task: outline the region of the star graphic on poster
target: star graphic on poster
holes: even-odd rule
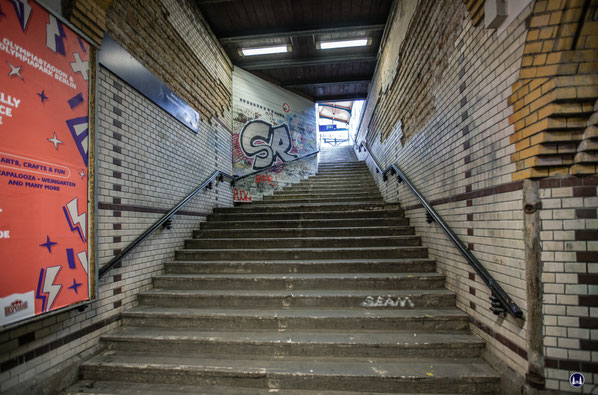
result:
[[[43,247],[47,248],[49,253],[51,253],[51,247],[58,244],[55,242],[51,242],[51,239],[50,241],[49,236],[47,236],[47,241],[39,246]]]
[[[8,76],[18,76],[22,81],[23,79],[23,78],[20,73],[22,68],[22,66],[14,67],[10,62],[6,61],[9,66],[10,66],[11,70],[8,74]]]
[[[55,147],[56,150],[58,150],[58,144],[63,144],[63,142],[57,138],[56,134],[57,133],[53,132],[53,138],[47,138],[47,140],[53,143]]]
[[[76,294],[78,293],[78,287],[82,285],[82,283],[77,283],[75,279],[73,279],[73,285],[67,288],[69,289],[73,289]]]
[[[43,103],[49,98],[45,95],[45,90],[41,90],[43,91],[41,93],[37,93],[38,97],[39,95],[41,99],[42,104]]]
[[[79,53],[75,52],[74,51],[73,57],[74,55],[75,61],[70,63],[73,72],[77,73],[77,72],[81,73],[84,80],[88,80],[88,67],[89,62],[87,61],[82,61],[81,57],[80,57]]]
[[[81,170],[81,172],[77,174],[79,174],[81,178],[82,179],[86,176],[86,172],[85,174],[84,170]]]

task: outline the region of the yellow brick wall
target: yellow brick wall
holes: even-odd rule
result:
[[[561,175],[596,174],[598,159],[597,134],[595,128],[588,122],[598,98],[598,22],[595,17],[598,5],[598,1],[566,0],[543,0],[535,3],[528,30],[519,78],[513,85],[513,92],[508,102],[513,105],[514,112],[509,120],[514,126],[514,132],[510,137],[510,142],[515,145],[515,151],[511,156],[512,162],[516,164],[516,170],[512,176],[513,180]]]

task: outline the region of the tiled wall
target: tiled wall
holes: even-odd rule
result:
[[[460,1],[421,2],[412,19],[402,20],[399,12],[393,21],[409,25],[405,39],[397,45],[389,39],[381,57],[398,57],[396,72],[377,72],[357,141],[367,141],[383,169],[395,162],[523,311],[525,320],[498,317],[489,312],[489,291],[436,224],[427,224],[424,209],[412,193],[392,176],[386,183],[378,174],[377,182],[387,201],[400,201],[438,265],[438,270],[447,276],[447,286],[458,294],[457,305],[471,316],[472,330],[486,341],[488,350],[517,374],[523,382],[530,373],[539,373],[547,389],[559,392],[576,390],[568,383],[573,371],[585,374],[584,394],[595,390],[598,354],[598,287],[598,233],[596,189],[598,178],[592,174],[591,166],[571,163],[592,157],[587,154],[598,122],[598,109],[593,98],[596,75],[596,2],[562,1],[520,2],[519,11],[495,31],[472,25],[475,18]],[[521,130],[532,130],[535,121],[541,127],[533,132],[552,140],[537,142],[538,149],[566,149],[577,143],[585,153],[578,156],[574,145],[567,163],[533,162],[553,171],[526,173],[517,153],[523,149]],[[565,119],[566,129],[553,122],[549,134],[542,134],[542,122],[530,112],[521,116],[529,106],[536,114]],[[525,213],[526,191],[538,190],[538,217]],[[579,25],[578,47],[567,49],[575,40],[574,27]],[[374,173],[373,161],[362,152],[359,157],[366,160]],[[555,76],[528,74],[554,70]],[[535,242],[539,251],[537,262],[532,260]],[[581,75],[571,76],[573,62]],[[572,102],[582,97],[587,103],[580,106]],[[531,52],[540,41],[539,56]],[[535,294],[533,284],[538,282],[540,290]],[[551,176],[529,181],[522,178]]]
[[[411,21],[394,20],[398,23],[409,23],[409,31],[399,47],[390,48],[399,59],[396,75],[381,96],[370,118],[364,118],[357,141],[367,140],[383,169],[395,162],[523,311],[527,312],[526,279],[523,236],[522,181],[511,182],[511,173],[516,169],[510,158],[513,148],[508,141],[513,129],[508,118],[512,111],[507,100],[518,77],[526,34],[525,22],[531,11],[530,4],[499,34],[482,26],[474,27],[465,5],[459,1],[421,1]],[[488,350],[523,377],[527,371],[527,322],[508,316],[504,319],[490,312],[490,291],[438,226],[426,223],[425,210],[407,187],[392,177],[385,183],[379,174],[376,179],[386,201],[399,201],[437,264],[437,269],[447,277],[447,287],[457,293],[457,306],[472,316],[472,330],[486,341]],[[368,106],[376,105],[371,97]],[[368,165],[374,170],[372,162],[368,158]]]
[[[187,2],[163,1],[170,11],[168,19],[162,11],[153,15],[154,24],[128,24],[127,14],[152,12],[145,2],[115,1],[108,13],[108,24],[111,35],[125,47],[135,47],[134,56],[159,78],[169,74],[166,84],[201,114],[199,133],[195,133],[148,100],[126,83],[101,66],[97,72],[97,136],[96,199],[99,206],[97,217],[98,250],[97,263],[103,265],[208,177],[217,169],[232,174],[230,95],[232,91],[231,69],[228,62],[217,49],[217,42],[201,24],[187,24],[184,32],[186,39],[182,41],[171,21],[198,17]],[[171,230],[160,229],[99,281],[98,297],[84,312],[75,310],[40,319],[0,332],[0,393],[54,393],[77,378],[77,364],[97,350],[99,337],[119,324],[120,313],[136,304],[136,295],[151,286],[151,276],[163,271],[163,265],[174,256],[175,251],[214,207],[232,205],[232,188],[226,181],[195,197],[174,219]],[[202,73],[191,90],[183,83],[184,75],[170,75],[163,64],[176,64],[179,72],[187,67],[194,73]],[[149,46],[135,46],[139,40],[161,48],[171,46],[187,54],[183,60],[172,58],[175,53],[161,52],[163,63],[155,61],[156,52]],[[193,45],[203,45],[197,51]]]

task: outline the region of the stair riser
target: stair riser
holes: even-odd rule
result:
[[[282,191],[274,192],[278,196],[284,196],[298,194],[310,194],[314,193],[327,194],[344,193],[342,194],[351,193],[379,193],[379,190],[377,188],[369,187],[367,188],[359,186],[350,186],[343,188],[334,188],[300,187],[298,186],[293,188],[287,188]]]
[[[237,279],[187,278],[174,278],[155,277],[153,281],[155,288],[187,290],[223,290],[227,289],[266,290],[312,290],[316,289],[343,290],[349,289],[364,290],[387,289],[403,290],[412,289],[441,289],[444,285],[444,277],[440,276],[428,277],[415,277],[364,279],[354,279],[346,278],[336,279],[332,278],[306,279],[255,279],[249,278]]]
[[[310,296],[300,297],[269,297],[263,296],[239,297],[235,295],[200,296],[196,295],[188,296],[139,294],[139,303],[146,306],[204,308],[213,308],[217,307],[230,308],[258,308],[309,307],[316,308],[329,307],[340,308],[344,307],[361,308],[365,299],[363,296],[355,297],[340,296],[336,297],[325,296],[315,297]],[[410,301],[418,308],[450,307],[455,305],[456,301],[454,296],[431,294],[414,294],[409,296]],[[375,309],[411,309],[407,302],[404,307],[381,307]],[[405,300],[403,294],[400,300]],[[394,301],[397,297],[392,297]]]
[[[295,199],[289,198],[284,198],[256,201],[249,203],[253,205],[278,204],[286,203],[290,205],[295,205],[301,203],[338,203],[345,202],[349,200],[353,202],[374,203],[381,203],[382,199],[375,196],[363,196],[365,197],[354,198],[348,199],[344,197],[340,197],[300,198]]]
[[[265,237],[271,238],[300,237],[311,237],[328,236],[331,234],[342,237],[357,236],[389,236],[410,235],[414,235],[414,229],[410,227],[351,228],[328,229],[314,228],[308,229],[294,228],[278,229],[241,229],[229,230],[225,229],[219,230],[197,230],[193,232],[193,238],[198,238],[202,237],[211,238],[226,238]]]
[[[185,240],[184,247],[191,249],[226,249],[245,248],[249,250],[262,249],[266,245],[276,246],[278,248],[339,248],[354,247],[417,246],[421,245],[421,241],[419,237],[415,236],[406,236],[399,238],[373,238],[323,239],[248,239],[213,240],[195,239]]]
[[[357,193],[343,194],[339,193],[327,194],[294,194],[280,195],[264,196],[262,201],[289,201],[312,200],[322,200],[324,199],[341,200],[341,199],[354,201],[362,199],[371,200],[371,199],[382,198],[379,192],[372,193],[371,191],[366,193]]]
[[[331,188],[347,188],[353,186],[365,187],[370,188],[376,188],[376,184],[374,179],[370,176],[369,178],[364,178],[356,179],[350,178],[336,179],[332,178],[310,179],[304,180],[294,185],[297,187],[308,187]]]
[[[434,261],[425,261],[423,262],[401,263],[370,263],[366,262],[360,263],[332,263],[312,264],[300,263],[296,264],[254,263],[249,262],[243,263],[211,264],[205,264],[193,262],[172,262],[165,265],[166,273],[171,274],[246,274],[253,273],[257,274],[276,273],[290,274],[293,273],[361,273],[365,272],[374,273],[394,273],[417,272],[432,272],[436,269]]]
[[[159,327],[168,328],[188,328],[222,330],[229,329],[271,329],[278,330],[285,329],[289,330],[314,329],[374,330],[468,330],[468,319],[451,317],[446,319],[423,318],[419,319],[402,319],[390,318],[386,319],[374,318],[308,318],[304,317],[298,318],[271,318],[227,316],[194,316],[190,317],[149,316],[134,317],[126,312],[122,315],[122,325]]]
[[[404,345],[386,344],[361,345],[348,343],[334,344],[314,344],[310,343],[232,342],[192,340],[175,341],[161,340],[137,340],[108,338],[103,340],[107,349],[131,352],[144,352],[150,349],[154,352],[193,353],[200,355],[212,354],[276,356],[336,357],[381,358],[478,358],[483,348],[483,343],[477,344],[448,344],[420,345],[416,344]]]
[[[305,205],[294,208],[303,212],[338,211],[361,211],[380,210],[384,209],[395,210],[400,209],[400,204],[394,203],[352,204],[339,204],[315,205],[309,206]],[[287,212],[290,210],[286,207],[278,207],[274,206],[268,207],[263,207],[247,205],[237,207],[224,207],[214,209],[214,214],[232,214],[255,213],[274,213]]]
[[[261,222],[251,221],[241,221],[237,222],[227,221],[213,221],[200,223],[200,229],[244,229],[277,228],[307,228],[330,227],[342,227],[393,226],[408,226],[409,222],[407,218],[401,217],[396,218],[381,218],[377,219],[365,218],[360,218],[349,220],[332,219],[330,220],[305,220],[265,221]]]
[[[176,260],[255,260],[290,260],[297,259],[301,260],[318,259],[377,259],[410,258],[427,258],[427,249],[420,247],[398,247],[378,250],[370,250],[366,249],[360,250],[303,250],[299,251],[295,250],[253,250],[245,251],[237,250],[203,251],[179,250],[175,252],[175,256]]]
[[[412,380],[408,377],[400,378],[377,376],[362,377],[364,376],[292,374],[281,374],[273,372],[245,373],[226,370],[217,371],[212,368],[200,371],[187,372],[176,368],[172,368],[166,371],[162,369],[155,369],[151,366],[140,369],[131,368],[127,366],[100,366],[92,370],[84,366],[82,370],[83,379],[90,380],[106,380],[162,384],[220,386],[261,388],[266,389],[271,388],[309,390],[362,391],[395,393],[399,391],[411,393],[469,393],[473,394],[494,393],[496,381],[478,382],[471,383],[469,378],[456,378],[452,380],[431,378],[419,381]]]
[[[401,217],[405,214],[403,210],[371,210],[369,211],[353,211],[327,212],[323,211],[317,212],[303,212],[299,213],[287,212],[272,213],[218,214],[210,214],[207,218],[208,221],[244,221],[267,220],[287,220],[310,219],[337,219],[360,218],[378,218]]]

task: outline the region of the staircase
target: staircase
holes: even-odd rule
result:
[[[177,253],[174,261],[167,264],[165,274],[154,277],[154,288],[140,295],[138,306],[122,314],[122,326],[101,338],[106,350],[81,366],[82,380],[66,392],[71,393],[117,393],[270,394],[443,393],[496,393],[499,376],[479,358],[485,344],[468,332],[469,317],[455,307],[455,295],[444,288],[444,276],[435,272],[435,266],[398,205],[384,203],[366,166],[360,162],[322,163],[318,174],[250,205],[216,209]]]

